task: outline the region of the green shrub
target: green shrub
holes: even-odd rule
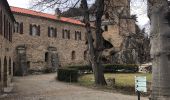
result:
[[[73,68],[59,68],[58,71],[57,75],[58,73],[57,78],[59,81],[70,82],[77,82],[78,80],[78,70]]]

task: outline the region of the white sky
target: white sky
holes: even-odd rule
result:
[[[29,0],[7,0],[10,6],[12,6],[24,8],[28,8],[29,6]]]
[[[135,7],[131,9],[131,13],[133,14],[137,14],[138,16],[138,20],[137,24],[138,24],[142,27],[146,25],[148,23],[149,19],[148,19],[146,14],[147,10],[146,12],[147,9],[145,5],[146,5],[146,2],[140,3],[142,2],[138,3],[135,3]],[[14,6],[24,8],[29,8],[30,6],[30,2],[29,1],[31,0],[7,0],[10,6]],[[134,0],[137,1],[142,1],[140,0]],[[135,10],[138,9],[140,10]]]

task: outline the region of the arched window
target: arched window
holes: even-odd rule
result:
[[[75,51],[72,51],[71,56],[72,54],[71,58],[72,56],[72,60],[76,60],[74,59],[76,58]]]
[[[11,58],[9,58],[9,75],[11,75],[11,69],[12,71],[11,66]]]
[[[49,61],[48,60],[48,52],[46,52],[45,55],[45,62]]]

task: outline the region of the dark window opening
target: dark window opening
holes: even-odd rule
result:
[[[87,60],[87,51],[84,51],[84,60]]]
[[[9,75],[11,75],[11,69],[12,71],[11,65],[12,61],[11,63],[11,58],[9,58]]]
[[[169,62],[170,60],[170,54],[168,55],[167,55]]]
[[[104,31],[108,31],[108,26],[106,24],[104,27]]]
[[[71,56],[72,58],[70,59],[75,60],[76,57],[75,52],[76,51],[72,51],[71,55],[73,56]]]
[[[45,55],[45,62],[48,62],[48,52],[46,52]]]
[[[108,11],[105,15],[105,19],[109,19],[109,14]]]

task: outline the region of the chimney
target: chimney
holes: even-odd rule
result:
[[[58,18],[60,18],[61,14],[61,12],[59,8],[56,8],[55,11],[55,16]]]

